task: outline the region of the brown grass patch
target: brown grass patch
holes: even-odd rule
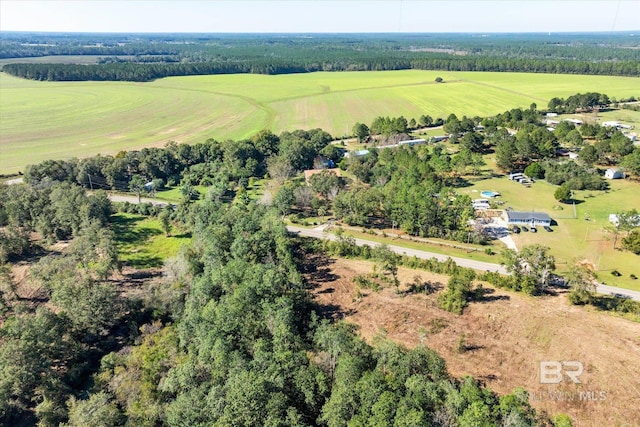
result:
[[[365,261],[336,259],[325,262],[322,279],[318,281],[314,274],[308,276],[316,286],[314,292],[316,302],[326,309],[325,314],[357,324],[361,335],[369,342],[380,333],[411,348],[422,342],[445,358],[450,372],[457,377],[470,375],[481,380],[498,393],[506,394],[521,386],[532,394],[531,402],[534,407],[552,414],[567,413],[574,419],[576,426],[637,426],[640,419],[640,324],[582,307],[570,306],[564,295],[534,298],[492,289],[484,302],[472,302],[461,317],[441,310],[436,305],[437,294],[396,294],[393,287],[389,286],[379,292],[359,290],[353,282],[354,276],[371,273],[373,264]],[[585,365],[580,384],[573,384],[566,376],[563,383],[556,385],[540,384],[539,363],[545,361],[578,361]],[[432,283],[446,284],[447,277],[401,268],[398,274],[403,285],[412,283],[416,274]],[[464,333],[467,351],[458,353],[458,341]],[[563,395],[555,398],[541,397],[540,393],[560,391]],[[580,399],[580,392],[594,392],[595,400]],[[600,391],[606,396],[601,401]]]

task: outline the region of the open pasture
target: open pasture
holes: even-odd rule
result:
[[[0,173],[16,173],[27,164],[53,158],[80,157],[99,153],[114,154],[121,150],[163,145],[170,141],[189,143],[201,142],[208,138],[223,139],[247,138],[264,128],[278,133],[284,130],[323,128],[338,137],[348,134],[355,122],[370,123],[374,117],[382,115],[416,118],[423,114],[444,118],[452,112],[460,116],[488,116],[516,107],[527,107],[534,102],[543,108],[552,96],[565,97],[578,92],[602,91],[613,97],[639,96],[640,78],[514,73],[484,73],[407,70],[403,71],[314,73],[270,76],[253,74],[175,77],[144,83],[122,82],[42,82],[19,79],[0,73]],[[444,83],[433,82],[438,75],[444,79]]]

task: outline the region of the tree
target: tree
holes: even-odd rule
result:
[[[353,134],[358,138],[358,142],[360,142],[360,143],[364,141],[369,137],[370,133],[369,129],[367,125],[362,123],[356,123],[353,128]]]
[[[136,174],[131,177],[131,179],[129,183],[129,190],[132,192],[136,193],[136,194],[138,198],[138,203],[142,202],[141,201],[141,194],[142,192],[145,188],[146,181],[141,175],[137,174]]]
[[[525,168],[524,173],[524,174],[531,178],[540,179],[544,178],[544,169],[539,163],[535,162]]]
[[[571,288],[569,299],[573,304],[579,305],[591,302],[594,293],[596,289],[595,274],[591,268],[587,264],[576,261],[574,261],[569,270],[565,275]]]
[[[160,219],[161,226],[166,236],[170,236],[172,227],[171,222],[171,218],[173,211],[171,207],[167,206],[161,212],[158,217],[159,221]]]
[[[640,229],[635,229],[630,232],[627,236],[622,239],[622,243],[624,248],[628,250],[637,255],[640,255]]]
[[[615,228],[615,232],[613,246],[615,250],[618,237],[620,231],[626,232],[640,226],[640,213],[637,209],[632,209],[628,211],[622,211],[617,214],[617,223]]]
[[[279,184],[283,184],[286,180],[293,176],[295,172],[295,170],[288,160],[283,157],[278,156],[274,157],[267,158],[267,170],[270,177],[276,180]]]
[[[385,273],[391,274],[393,282],[397,293],[399,289],[399,281],[397,276],[398,268],[399,256],[394,252],[385,244],[382,244],[375,247],[373,251],[373,257],[376,261],[380,269]]]
[[[69,423],[63,425],[67,427],[82,427],[86,426],[105,427],[111,427],[123,425],[126,419],[107,393],[99,392],[90,396],[88,400],[77,400],[74,396],[66,403],[69,407]]]
[[[277,154],[278,153],[280,138],[268,130],[262,130],[251,139],[252,142],[255,147],[263,156],[268,158]]]
[[[571,200],[572,196],[572,192],[570,187],[568,183],[564,183],[556,189],[554,193],[554,198],[559,201],[563,203],[567,203]]]
[[[631,153],[626,155],[622,160],[621,165],[628,171],[637,176],[640,175],[640,147],[636,147]]]
[[[596,148],[592,145],[587,145],[579,152],[579,158],[584,164],[588,166],[592,166],[598,159],[598,154]]]
[[[425,127],[428,127],[432,125],[434,121],[433,122],[433,118],[429,115],[421,115],[419,119],[419,124]]]
[[[544,291],[548,285],[551,274],[555,269],[555,260],[553,256],[549,254],[550,248],[536,244],[524,247],[520,253],[510,249],[503,251],[503,262],[508,272],[514,275],[517,280],[531,281],[531,288],[528,283],[523,284],[522,288],[529,293],[540,293]]]
[[[295,200],[294,192],[290,185],[284,185],[280,187],[280,188],[273,201],[274,206],[280,214],[284,217],[291,211],[291,207]]]
[[[467,149],[474,153],[482,153],[484,149],[483,139],[478,133],[471,131],[473,132],[467,132],[460,140],[460,144],[462,147]]]

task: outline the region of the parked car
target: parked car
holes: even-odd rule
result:
[[[545,231],[550,232],[552,232],[553,231],[551,227],[545,225],[544,227],[543,227]]]
[[[522,230],[522,231],[527,232],[530,230],[525,226],[521,226]]]
[[[535,233],[537,232],[537,228],[533,226],[530,227],[530,232]]]
[[[516,226],[515,225],[512,229],[512,232],[516,234],[519,234],[521,231],[520,227]]]

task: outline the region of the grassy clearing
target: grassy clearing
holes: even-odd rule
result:
[[[112,216],[111,221],[116,237],[119,259],[126,265],[137,268],[154,268],[161,267],[165,259],[176,255],[181,247],[189,243],[191,239],[190,235],[176,234],[168,237],[164,234],[159,220],[139,215],[124,213],[119,213]]]
[[[620,77],[507,73],[485,73],[406,70],[407,71],[314,73],[272,76],[260,75],[230,75],[173,77],[146,83],[118,82],[40,82],[19,79],[0,73],[0,121],[2,128],[0,136],[0,173],[18,172],[27,164],[51,158],[81,157],[98,153],[107,154],[146,146],[163,145],[170,141],[192,143],[212,139],[240,139],[249,137],[267,127],[275,132],[321,127],[337,137],[349,134],[355,121],[369,123],[378,115],[397,116],[401,114],[410,119],[426,113],[434,117],[445,117],[453,111],[458,115],[487,116],[516,107],[528,107],[533,101],[542,106],[553,96],[565,97],[578,92],[604,90],[611,97],[639,96],[640,79]],[[434,84],[435,76],[442,76],[446,83]]]
[[[471,182],[470,186],[459,190],[477,199],[483,190],[498,191],[502,196],[498,199],[505,202],[504,206],[527,211],[534,210],[548,213],[558,224],[553,227],[554,232],[548,233],[541,229],[536,233],[523,232],[512,237],[519,248],[536,243],[551,247],[557,262],[558,271],[563,272],[573,260],[587,260],[597,269],[599,279],[610,285],[636,290],[640,290],[640,281],[631,279],[630,274],[640,275],[638,264],[640,258],[632,253],[613,249],[613,233],[606,230],[611,227],[608,218],[609,214],[640,207],[640,194],[637,183],[621,180],[610,181],[611,189],[607,191],[575,191],[575,197],[580,202],[575,205],[575,217],[573,206],[559,203],[552,197],[557,187],[540,180],[528,188],[503,177]],[[610,274],[613,270],[617,270],[623,275],[619,278]]]

